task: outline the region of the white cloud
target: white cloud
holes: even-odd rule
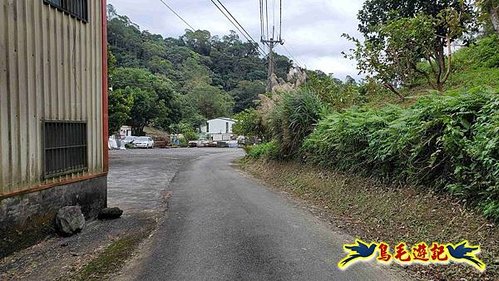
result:
[[[345,39],[340,34],[347,33],[358,36],[356,30],[358,22],[356,18],[357,12],[361,8],[363,0],[336,1],[328,0],[285,0],[283,4],[283,37],[287,46],[297,61],[311,69],[319,69],[327,73],[333,73],[340,78],[349,75],[356,77],[358,72],[355,68],[355,62],[344,59],[340,52],[349,50],[353,46]],[[114,5],[119,14],[126,15],[143,29],[169,37],[180,37],[188,27],[164,6],[160,0],[109,0],[110,4]],[[229,22],[215,7],[210,0],[163,0],[180,14],[189,24],[198,29],[208,30],[214,35],[223,35],[235,29]],[[224,4],[252,36],[257,41],[260,37],[259,2],[254,0],[221,0]],[[287,55],[284,49],[278,47],[277,52]],[[275,0],[268,0],[269,5]],[[273,14],[272,9],[268,13]]]

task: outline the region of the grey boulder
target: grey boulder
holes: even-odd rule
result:
[[[111,220],[120,218],[122,216],[123,212],[124,211],[119,208],[115,207],[116,208],[106,208],[102,209],[98,216],[98,219],[103,220]]]
[[[85,218],[81,210],[80,206],[68,206],[60,209],[59,210],[56,216],[55,225],[56,223],[56,229],[61,235],[66,236],[71,236],[78,233],[82,231],[85,225]]]

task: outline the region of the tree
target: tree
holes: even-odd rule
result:
[[[267,136],[267,132],[265,127],[263,124],[262,118],[259,114],[257,110],[253,109],[247,109],[234,116],[235,120],[237,120],[233,127],[233,132],[238,135],[249,137],[255,137],[263,139]]]
[[[192,50],[201,55],[208,56],[211,50],[211,46],[210,42],[211,36],[210,32],[205,30],[198,30],[196,31],[186,30],[186,32],[181,38],[185,45],[191,48]]]
[[[462,28],[468,30],[473,28],[475,23],[472,0],[438,0],[434,1],[420,0],[366,0],[358,14],[359,26],[359,30],[367,40],[380,40],[384,37],[377,32],[379,25],[383,25],[395,20],[403,18],[412,18],[418,15],[425,15],[436,19],[444,10],[451,10],[455,11],[460,15],[459,24]],[[449,22],[441,21],[435,28],[436,35],[440,36],[441,39],[445,38],[449,29]],[[445,46],[445,40],[440,40],[438,46]]]
[[[374,77],[390,90],[403,98],[398,88],[410,84],[415,75],[423,75],[434,89],[441,91],[451,72],[451,58],[452,54],[451,43],[457,40],[467,40],[466,35],[475,30],[475,22],[473,9],[470,2],[459,0],[442,0],[438,1],[408,0],[367,0],[358,16],[360,22],[359,31],[364,35],[364,42],[345,34],[346,38],[352,40],[356,46],[352,54],[346,56],[357,60],[359,70]],[[420,64],[423,60],[426,64]]]
[[[108,90],[108,113],[109,119],[108,121],[109,135],[112,135],[120,131],[121,126],[125,125],[130,118],[131,109],[133,105],[133,97],[122,90],[120,89],[116,91]],[[109,49],[108,51],[108,79],[112,81],[116,72],[116,58]]]
[[[235,101],[234,112],[238,113],[246,109],[255,108],[256,104],[255,101],[257,101],[260,94],[264,94],[266,90],[265,82],[261,81],[248,81],[240,81],[234,90],[231,91],[231,94]]]
[[[266,69],[264,62],[259,56],[258,45],[250,43],[246,43],[242,42],[237,34],[232,30],[229,35],[223,36],[222,39],[216,36],[212,38],[211,43],[213,47],[210,54],[211,63],[210,68],[213,72],[213,85],[218,85],[223,87],[227,91],[231,91],[237,86],[240,81],[245,80],[253,81],[256,80],[265,80],[267,76]]]
[[[145,126],[149,125],[151,121],[158,115],[159,111],[157,104],[158,98],[156,93],[132,87],[126,87],[125,89],[121,89],[114,91],[117,97],[127,101],[132,105],[129,111],[129,117],[128,122],[132,127],[132,134],[137,136],[144,135],[143,130]],[[116,115],[118,117],[124,117],[123,112],[119,111]],[[116,110],[123,110],[123,106],[119,106]],[[121,103],[116,103],[123,105],[123,100]]]
[[[212,119],[220,117],[228,117],[232,115],[232,109],[234,105],[234,101],[230,95],[222,90],[213,86],[207,85],[199,85],[193,89],[187,96],[188,101],[195,106],[200,114],[207,119]]]
[[[191,97],[184,95],[178,94],[175,99],[175,102],[180,109],[181,115],[181,119],[180,123],[187,124],[194,128],[197,128],[206,122],[206,117],[202,116],[198,109],[196,105],[192,103]],[[176,128],[177,123],[171,128]]]
[[[275,72],[277,76],[278,77],[286,81],[288,73],[293,65],[291,60],[287,57],[283,55],[278,54],[274,54],[275,68]]]
[[[109,135],[112,135],[120,131],[121,126],[125,125],[127,121],[129,121],[131,117],[131,110],[133,106],[134,99],[133,95],[132,95],[125,90],[121,89],[109,92],[109,107],[108,111],[109,117]]]
[[[477,5],[480,7],[482,16],[482,20],[489,24],[496,33],[499,34],[499,0],[477,0]]]
[[[111,81],[111,85],[115,90],[124,89],[127,94],[133,96],[134,103],[131,112],[131,122],[133,133],[137,135],[143,134],[143,128],[148,125],[153,124],[160,128],[168,128],[171,124],[179,121],[181,116],[177,105],[174,101],[174,93],[172,82],[164,76],[159,75],[155,75],[145,69],[129,68],[115,68]]]
[[[304,87],[318,96],[320,100],[334,109],[339,110],[352,106],[358,103],[360,98],[359,87],[353,78],[349,76],[347,78],[347,82],[343,83],[340,79],[335,78],[332,74],[328,75],[320,71],[308,71],[307,74],[308,79]]]

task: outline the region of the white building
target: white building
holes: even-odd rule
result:
[[[228,118],[221,117],[216,119],[208,120],[204,126],[201,126],[201,133],[206,134],[215,141],[229,141],[233,135],[232,128],[236,121],[236,120]]]
[[[132,130],[131,126],[122,126],[120,129],[120,136],[123,137],[132,136]]]

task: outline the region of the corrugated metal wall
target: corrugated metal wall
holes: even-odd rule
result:
[[[62,12],[44,4],[42,0],[0,0],[0,157],[1,161],[0,174],[0,196],[31,189],[40,184],[43,173],[42,120],[63,120],[86,121],[88,125],[88,146],[89,174],[102,173],[103,159],[102,104],[102,61],[101,0],[89,0],[89,23],[84,23]]]

